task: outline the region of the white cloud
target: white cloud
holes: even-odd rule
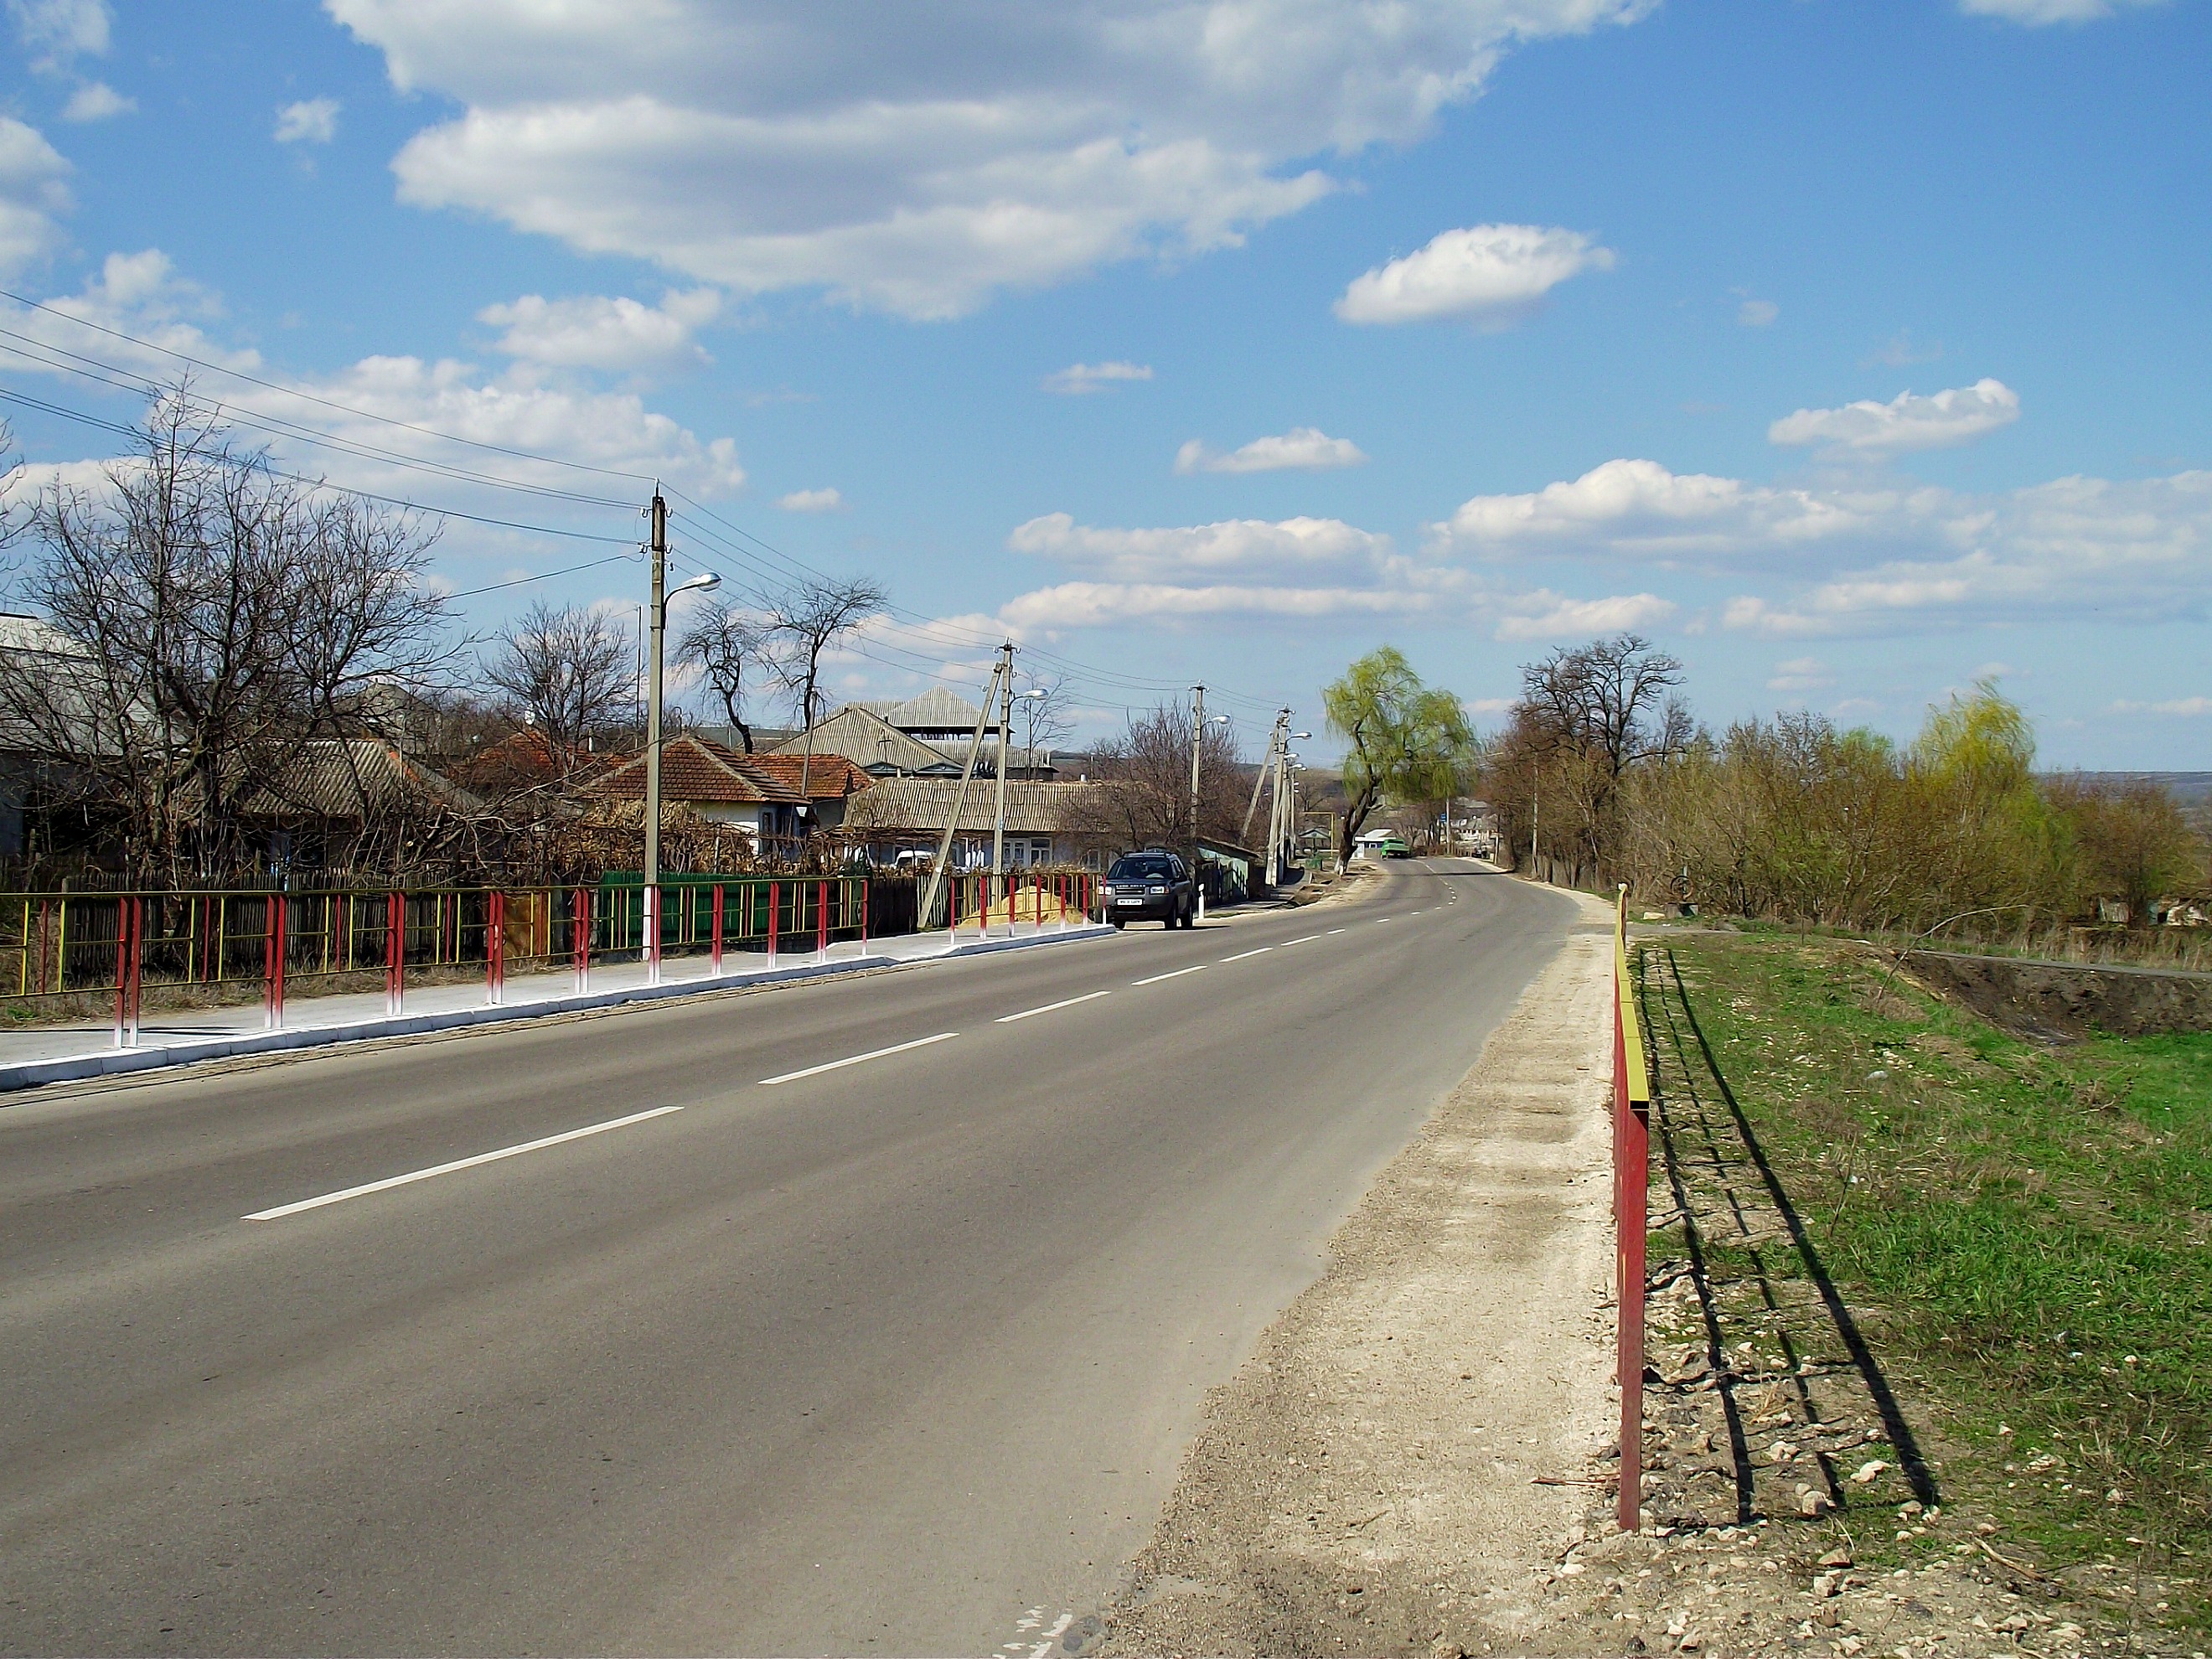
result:
[[[1730,595],[1717,608],[1720,625],[1778,639],[1849,633],[1899,633],[2027,620],[2146,622],[2205,617],[2212,589],[2212,471],[2126,482],[2075,477],[2008,492],[1978,495],[1927,487],[1779,489],[1706,475],[1676,475],[1650,460],[1619,459],[1529,494],[1476,496],[1430,531],[1425,552],[1432,562],[1470,556],[1483,562],[1547,556],[1752,578],[1759,588]]]
[[[1764,328],[1771,325],[1778,318],[1779,307],[1776,302],[1760,299],[1745,299],[1738,308],[1737,319],[1740,325],[1751,328]]]
[[[24,46],[33,55],[32,67],[41,73],[63,73],[78,56],[103,56],[110,47],[110,15],[104,0],[8,0],[8,8]]]
[[[341,104],[335,99],[325,97],[290,103],[279,108],[273,136],[279,144],[305,143],[326,144],[334,140]]]
[[[1819,659],[1808,656],[1778,662],[1766,684],[1768,690],[1784,693],[1800,693],[1827,688],[1834,684],[1834,677]]]
[[[1504,327],[1529,315],[1553,287],[1587,269],[1610,269],[1615,255],[1581,233],[1525,225],[1487,224],[1441,233],[1419,251],[1371,270],[1352,281],[1334,307],[1341,320],[1363,325],[1391,325],[1443,319],[1465,319],[1484,327]]]
[[[812,514],[842,511],[845,504],[840,490],[833,487],[795,491],[779,497],[775,504],[781,509],[790,512]]]
[[[493,376],[463,361],[371,356],[333,374],[287,378],[265,366],[256,351],[229,347],[208,331],[222,313],[218,297],[177,275],[166,254],[151,249],[109,256],[80,295],[50,299],[48,312],[0,306],[9,329],[46,343],[88,354],[150,379],[173,379],[183,368],[173,352],[273,383],[263,387],[203,371],[199,393],[241,416],[268,416],[331,435],[354,448],[350,454],[279,434],[269,440],[284,465],[344,485],[491,516],[559,525],[567,508],[538,496],[520,508],[514,494],[449,477],[429,477],[407,462],[428,462],[519,484],[572,491],[579,481],[567,462],[665,480],[693,495],[730,495],[746,477],[730,438],[701,439],[632,393],[595,392],[542,384],[525,367]],[[0,366],[15,374],[56,374],[53,364],[0,349]],[[501,536],[453,521],[447,540],[474,547]],[[594,482],[589,493],[617,496],[647,487],[610,477]],[[629,523],[597,511],[594,533],[628,534]],[[76,327],[71,318],[137,338],[143,345]],[[492,448],[459,448],[434,434],[446,434]],[[520,451],[552,458],[552,465],[498,451]]]
[[[10,277],[58,246],[62,233],[56,220],[73,205],[67,181],[72,167],[38,131],[10,117],[0,116],[0,273]]]
[[[2212,715],[2212,696],[2197,696],[2185,698],[2149,702],[2123,700],[2110,704],[2109,712],[2125,714],[2148,714],[2164,716],[2191,718]]]
[[[1429,526],[1432,547],[1496,559],[1539,552],[1672,562],[1721,559],[1747,550],[1766,557],[1779,549],[1808,547],[1852,532],[1865,522],[1870,505],[1863,497],[1757,486],[1711,475],[1677,475],[1647,459],[1617,459],[1605,463],[1577,479],[1524,494],[1475,496],[1462,503],[1449,520]]]
[[[1359,465],[1369,458],[1349,440],[1329,437],[1315,428],[1297,428],[1284,434],[1258,438],[1228,453],[1213,453],[1201,440],[1189,440],[1178,450],[1175,470],[1180,476],[1200,472],[1247,473],[1283,470],[1325,470]]]
[[[1120,580],[1145,581],[1236,573],[1311,574],[1371,569],[1390,553],[1390,538],[1338,520],[1300,517],[1277,522],[1244,519],[1192,526],[1135,529],[1078,526],[1068,514],[1059,513],[1030,520],[1011,532],[1006,544],[1012,550]]]
[[[1991,16],[2032,27],[2087,22],[2107,17],[2129,7],[2163,3],[2163,0],[1960,0],[1960,9],[1967,14]]]
[[[708,361],[693,337],[720,313],[721,300],[715,289],[703,289],[686,293],[669,292],[657,308],[626,297],[578,296],[551,301],[528,294],[508,304],[495,304],[478,313],[478,321],[505,330],[497,348],[511,356],[549,367],[641,372],[684,361]]]
[[[1042,383],[1044,389],[1062,395],[1086,395],[1103,391],[1113,383],[1149,381],[1154,377],[1152,367],[1125,361],[1111,361],[1091,365],[1078,362],[1047,376]]]
[[[1769,441],[1780,446],[1821,446],[1877,455],[1946,447],[1966,442],[2017,421],[2021,405],[2017,392],[1995,379],[1984,378],[1971,386],[1947,390],[1926,398],[1905,392],[1887,404],[1864,400],[1829,410],[1802,409],[1771,424]]]
[[[1148,622],[1171,623],[1202,617],[1319,621],[1340,617],[1490,623],[1502,640],[1550,639],[1651,626],[1677,614],[1674,603],[1649,593],[1589,599],[1504,586],[1449,564],[1403,557],[1386,537],[1335,520],[1232,520],[1199,526],[1132,529],[1080,526],[1064,513],[1022,524],[1007,538],[1010,550],[1052,560],[1082,573],[1086,579],[1060,582],[1018,597],[998,613],[1009,629],[1047,632]]]
[[[119,94],[102,82],[94,81],[81,85],[68,100],[62,112],[64,120],[77,123],[93,122],[136,112],[137,106],[136,100]]]
[[[658,0],[648,27],[619,0],[326,1],[337,21],[382,52],[395,87],[452,97],[464,110],[416,135],[394,161],[405,201],[483,213],[588,252],[654,253],[666,266],[744,293],[820,287],[840,302],[926,318],[963,314],[1000,289],[1055,283],[1110,261],[1218,249],[1337,187],[1310,159],[1419,140],[1441,110],[1476,95],[1503,53],[1520,42],[1633,21],[1651,0],[1399,0],[1388,6],[1333,5],[1303,0],[979,0],[955,8],[877,7],[860,13],[794,0]]]
[[[1605,635],[1650,628],[1671,620],[1680,611],[1676,604],[1649,592],[1576,600],[1541,590],[1508,601],[1508,613],[1498,622],[1495,635],[1502,641],[1520,641]]]

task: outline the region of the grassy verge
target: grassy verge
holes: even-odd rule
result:
[[[1886,1358],[1914,1379],[1939,1413],[1946,1502],[1969,1500],[2058,1567],[2116,1561],[2157,1572],[2173,1603],[2155,1621],[2212,1627],[2202,1571],[2212,1539],[2212,1036],[2096,1040],[2055,1050],[2018,1041],[1899,980],[1876,954],[1835,939],[1675,934],[1666,938],[1715,1058],[1807,1225],[1812,1243]]]

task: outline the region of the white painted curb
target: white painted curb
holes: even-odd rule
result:
[[[572,994],[520,1003],[479,1006],[264,1032],[240,1033],[131,1049],[110,1048],[0,1066],[0,1094],[53,1083],[175,1067],[221,1058],[297,1050],[495,1024],[519,1023],[550,1015],[672,1000],[696,994],[833,976],[884,967],[923,964],[958,957],[1092,939],[1112,933],[1108,926],[1096,923],[1028,938],[977,940],[923,957],[866,956],[598,993]]]

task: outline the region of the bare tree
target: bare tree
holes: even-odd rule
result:
[[[545,738],[556,769],[563,774],[574,769],[589,736],[610,726],[633,696],[631,643],[621,627],[599,611],[571,607],[557,610],[540,600],[501,635],[501,648],[483,665],[486,680],[507,693]]]
[[[779,676],[786,690],[793,696],[801,725],[811,727],[823,716],[817,691],[822,659],[840,638],[885,610],[889,596],[881,586],[868,577],[846,579],[808,578],[770,600],[767,627],[780,660]]]
[[[118,819],[128,864],[169,880],[231,873],[247,863],[240,805],[279,794],[302,742],[374,731],[375,707],[390,688],[428,684],[450,662],[441,600],[422,581],[436,524],[277,473],[263,452],[240,447],[218,414],[181,383],[155,396],[133,456],[110,466],[96,489],[55,485],[28,512],[27,530],[39,549],[20,590],[51,627],[41,647],[0,659],[0,702],[16,737],[74,796]],[[368,798],[356,771],[354,782],[366,818]]]
[[[1050,747],[1066,737],[1073,729],[1073,696],[1065,676],[1031,676],[1028,690],[1017,697],[1025,718],[1027,744],[1032,765],[1039,744]]]
[[[1095,787],[1069,796],[1060,825],[1067,833],[1129,849],[1156,846],[1179,847],[1187,844],[1190,825],[1192,710],[1171,703],[1131,720],[1124,735],[1100,742],[1091,751],[1090,775]],[[1200,766],[1200,827],[1202,838],[1235,842],[1241,834],[1246,775],[1229,729],[1209,723],[1204,730]]]
[[[833,579],[808,577],[775,599],[770,605],[769,628],[780,659],[780,677],[787,690],[795,694],[799,715],[806,734],[799,792],[805,796],[810,786],[814,729],[823,713],[817,698],[821,660],[838,639],[886,609],[888,592],[870,578]]]
[[[770,653],[771,625],[752,612],[735,604],[723,603],[704,607],[678,645],[677,660],[698,665],[709,688],[721,702],[730,724],[738,731],[745,753],[755,750],[751,729],[744,716],[746,691],[758,679],[774,673],[775,664]]]

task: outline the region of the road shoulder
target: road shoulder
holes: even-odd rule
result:
[[[1542,1649],[1546,1585],[1584,1533],[1590,1492],[1566,1481],[1581,1479],[1610,1428],[1608,1152],[1610,912],[1590,899],[1584,917],[1461,1083],[1331,1240],[1327,1273],[1281,1316],[1232,1381],[1215,1390],[1154,1537],[1135,1560],[1109,1619],[1105,1651],[1152,1654],[1322,1654]]]

